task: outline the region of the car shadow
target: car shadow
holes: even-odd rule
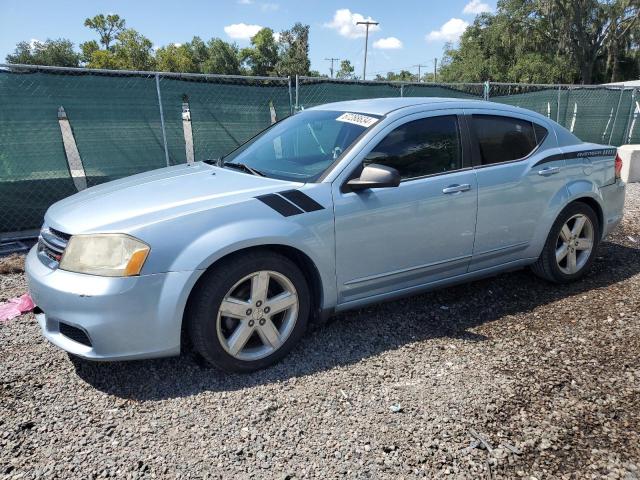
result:
[[[249,374],[227,374],[206,366],[194,354],[186,353],[179,357],[153,360],[106,363],[96,363],[69,356],[79,377],[100,391],[123,398],[150,401],[189,396],[206,391],[228,391],[247,388],[258,385],[284,381],[351,364],[410,343],[445,337],[472,342],[486,341],[487,337],[468,330],[474,327],[501,319],[506,316],[526,312],[566,297],[605,287],[640,273],[640,250],[605,241],[601,246],[591,272],[581,281],[567,285],[556,285],[540,280],[527,270],[521,270],[470,283],[464,284],[340,314],[326,326],[308,334],[287,358],[272,368]]]

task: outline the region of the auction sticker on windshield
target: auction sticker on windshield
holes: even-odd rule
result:
[[[376,123],[378,120],[377,118],[361,114],[347,112],[339,116],[336,120],[338,121],[350,123],[361,126],[367,128]]]

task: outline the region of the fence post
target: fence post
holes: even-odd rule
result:
[[[562,86],[560,85],[558,85],[557,104],[557,110],[556,119],[556,123],[559,123],[560,116],[560,112],[561,96]]]
[[[617,117],[618,117],[621,101],[625,90],[624,86],[620,88],[620,94],[618,103],[613,121],[611,132],[610,132],[608,144],[611,145],[612,139],[613,134],[615,129]]]
[[[288,76],[288,89],[289,97],[290,111],[290,115],[293,115],[294,111],[293,99],[292,94],[292,89],[291,76]]]
[[[635,106],[635,101],[638,90],[635,88],[632,90],[630,103],[629,114],[626,125],[623,140],[623,142],[630,143],[633,132],[632,129],[634,125],[633,120],[634,120]]]
[[[403,90],[404,84],[401,84],[400,87],[400,97],[404,97],[403,92]]]
[[[296,75],[296,79],[295,98],[295,112],[298,112],[299,108],[299,77],[300,76]]]
[[[488,81],[484,82],[483,97],[485,101],[488,101],[490,97],[490,83],[491,82]]]
[[[159,74],[156,72],[155,77],[157,94],[160,114],[161,127],[162,131],[166,164],[167,167],[170,166],[169,156],[168,151],[166,134],[164,118],[160,87],[159,78]]]

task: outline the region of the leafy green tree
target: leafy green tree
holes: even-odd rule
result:
[[[340,63],[340,67],[336,74],[336,78],[341,79],[354,79],[355,77],[354,73],[355,69],[354,68],[349,60],[342,60]]]
[[[265,27],[256,33],[251,39],[251,47],[245,48],[240,52],[240,59],[247,67],[251,75],[256,75],[263,76],[272,75],[279,58],[278,55],[278,44],[275,39],[273,30]]]
[[[398,73],[392,72],[388,72],[385,77],[379,74],[376,75],[375,80],[380,81],[403,81],[408,82],[417,81],[417,75],[412,74],[410,71],[402,70]]]
[[[117,36],[117,41],[113,48],[113,52],[121,69],[129,70],[153,70],[155,67],[155,60],[152,48],[152,42],[145,36],[132,29],[127,29],[120,32]]]
[[[440,72],[442,81],[482,82],[486,80],[510,82],[564,83],[584,83],[605,82],[619,80],[625,75],[630,78],[639,73],[638,49],[640,6],[639,0],[499,0],[495,14],[481,14],[463,34],[458,47],[446,45]]]
[[[100,42],[106,50],[110,49],[112,43],[120,32],[124,31],[126,22],[118,14],[109,14],[105,16],[104,14],[99,14],[91,18],[86,18],[84,22],[84,26],[96,31],[100,38]]]
[[[99,49],[92,52],[89,61],[84,65],[88,68],[104,69],[113,70],[123,69],[124,67],[120,64],[118,60],[112,51],[108,50],[103,50]]]
[[[192,60],[194,64],[194,72],[204,72],[204,64],[209,57],[209,54],[206,43],[198,36],[194,36],[192,40],[185,45],[189,49]]]
[[[19,42],[16,46],[14,53],[6,56],[6,63],[56,66],[69,67],[79,67],[80,55],[73,49],[73,43],[69,40],[60,38],[55,40],[48,39],[43,42],[38,41],[32,42]]]
[[[276,73],[281,76],[308,75],[310,70],[309,47],[309,25],[304,25],[298,22],[289,30],[281,32],[279,40],[279,58],[276,64],[275,69]]]
[[[156,62],[152,48],[152,43],[149,39],[132,29],[125,29],[117,35],[116,41],[109,50],[105,49],[95,50],[91,53],[90,61],[85,66],[95,68],[133,70],[147,71],[156,69]]]
[[[190,49],[188,45],[169,44],[156,50],[156,66],[159,71],[168,72],[196,72],[196,66]]]
[[[236,44],[230,44],[218,38],[212,38],[206,45],[207,58],[202,65],[202,73],[208,73],[223,74],[238,75],[242,73],[240,63],[239,50]]]
[[[92,61],[93,54],[100,50],[98,42],[93,40],[80,44],[81,54],[81,59],[84,63],[88,63]]]

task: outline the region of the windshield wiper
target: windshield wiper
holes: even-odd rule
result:
[[[222,162],[221,167],[229,167],[244,171],[244,172],[249,173],[253,175],[265,177],[266,175],[258,170],[255,169],[243,163]]]

